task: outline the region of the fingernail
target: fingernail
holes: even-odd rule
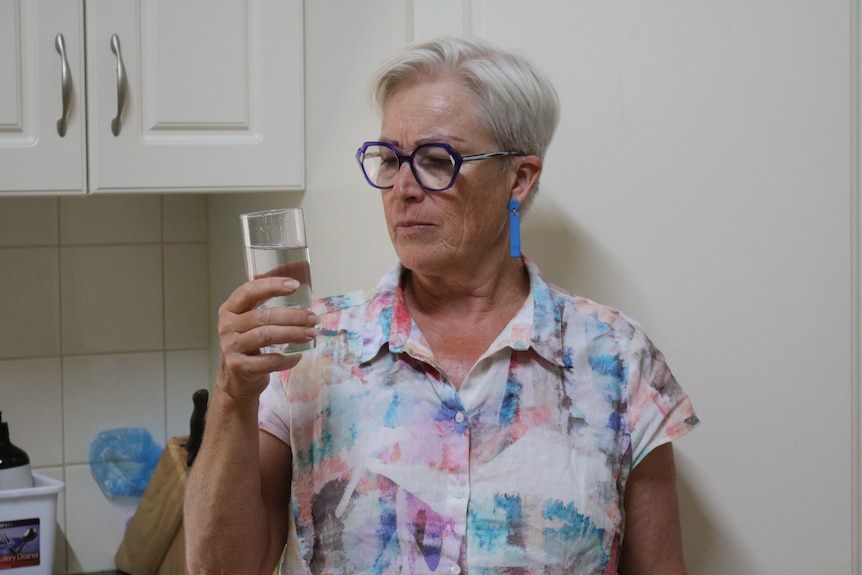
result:
[[[307,321],[310,323],[315,324],[319,323],[320,319],[317,315],[313,313],[309,313],[307,317]]]
[[[317,330],[313,328],[305,328],[304,330],[304,334],[307,338],[311,339],[315,338],[317,334]]]
[[[284,287],[288,288],[289,289],[297,289],[300,285],[298,281],[293,279],[288,279],[283,282]]]

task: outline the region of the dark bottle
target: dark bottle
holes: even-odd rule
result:
[[[33,487],[33,481],[30,466],[29,456],[22,450],[10,442],[8,422],[2,422],[2,412],[0,412],[0,490],[28,488]]]

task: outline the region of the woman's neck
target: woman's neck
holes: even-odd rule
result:
[[[484,272],[477,271],[458,275],[450,269],[438,274],[432,274],[406,270],[403,284],[407,304],[412,313],[427,316],[471,316],[488,314],[520,307],[529,292],[529,278],[523,261],[518,258],[509,258],[502,264]]]

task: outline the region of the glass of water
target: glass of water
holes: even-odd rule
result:
[[[283,306],[306,309],[312,305],[312,294],[309,256],[303,210],[299,208],[272,210],[241,214],[244,243],[246,272],[249,280],[265,277],[287,277],[297,280],[301,286],[291,295],[272,298],[260,305],[267,306]],[[313,348],[316,343],[312,339],[310,342],[281,344],[264,348],[262,352],[288,354],[299,353]]]

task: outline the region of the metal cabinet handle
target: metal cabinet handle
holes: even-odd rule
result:
[[[127,83],[126,78],[126,73],[122,57],[119,38],[117,34],[113,34],[111,38],[111,48],[117,59],[117,113],[111,122],[111,129],[114,136],[119,136],[121,125],[121,119],[126,100]]]
[[[62,105],[62,114],[56,124],[59,137],[65,137],[67,130],[67,120],[70,107],[72,92],[72,82],[71,73],[66,53],[64,36],[58,33],[55,39],[55,47],[61,58],[61,83]]]

